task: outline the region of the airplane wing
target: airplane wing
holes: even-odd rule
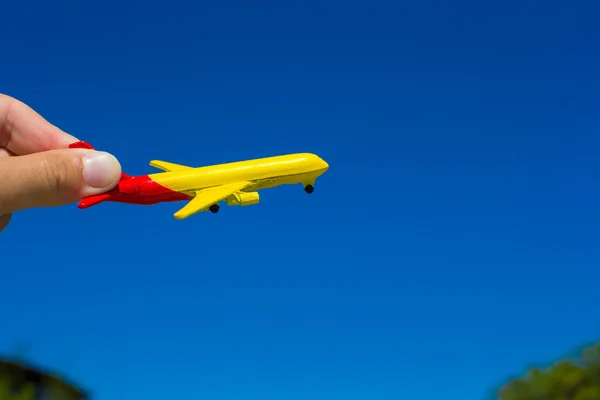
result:
[[[245,181],[243,182],[239,182],[217,186],[201,190],[196,192],[196,196],[181,209],[174,214],[174,217],[178,219],[184,219],[198,212],[203,211],[210,207],[210,206],[219,202],[236,192],[243,189],[251,183]]]
[[[150,166],[169,172],[170,171],[178,171],[190,169],[193,169],[193,167],[167,162],[158,160],[153,160],[150,162]]]

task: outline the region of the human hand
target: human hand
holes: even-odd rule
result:
[[[0,94],[0,232],[6,227],[10,220],[13,212],[29,208],[40,207],[59,206],[75,202],[86,196],[102,193],[111,189],[117,184],[121,173],[121,167],[117,159],[108,153],[84,149],[69,149],[68,145],[79,140],[50,123],[25,104],[11,97]]]

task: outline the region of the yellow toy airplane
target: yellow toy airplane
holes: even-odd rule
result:
[[[134,177],[123,173],[117,186],[109,192],[85,198],[78,203],[78,208],[87,208],[105,201],[147,205],[165,202],[189,200],[187,204],[173,215],[178,219],[184,219],[198,212],[210,211],[215,214],[219,211],[219,202],[226,201],[227,205],[238,205],[243,206],[257,204],[259,200],[258,190],[286,184],[302,184],[307,194],[313,193],[316,179],[328,170],[329,165],[318,156],[308,153],[300,153],[201,167],[191,167],[157,160],[151,161],[150,165],[166,172]],[[94,149],[87,142],[77,142],[68,147]]]

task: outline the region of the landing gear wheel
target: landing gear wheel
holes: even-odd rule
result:
[[[210,205],[209,209],[211,212],[215,214],[219,212],[220,208],[220,206],[216,204],[215,204],[211,206]]]
[[[312,194],[314,191],[314,187],[311,185],[307,185],[305,188],[305,192],[309,194]]]

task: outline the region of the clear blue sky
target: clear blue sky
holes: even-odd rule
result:
[[[7,352],[20,343],[31,345],[31,360],[62,371],[94,391],[99,400],[187,398],[228,399],[479,399],[494,385],[533,362],[547,362],[598,336],[600,325],[600,192],[599,188],[600,110],[600,29],[595,2],[539,1],[483,2],[479,1],[341,2],[322,1],[286,2],[89,2],[57,1],[3,3],[0,30],[0,91],[23,100],[64,130],[118,156],[127,174],[149,174],[151,158],[197,166],[308,150],[318,154],[332,165],[309,197],[300,186],[265,190],[259,206],[232,208],[179,221],[171,216],[183,203],[146,207],[107,203],[83,211],[74,206],[20,212],[1,236],[2,256],[0,349]]]

